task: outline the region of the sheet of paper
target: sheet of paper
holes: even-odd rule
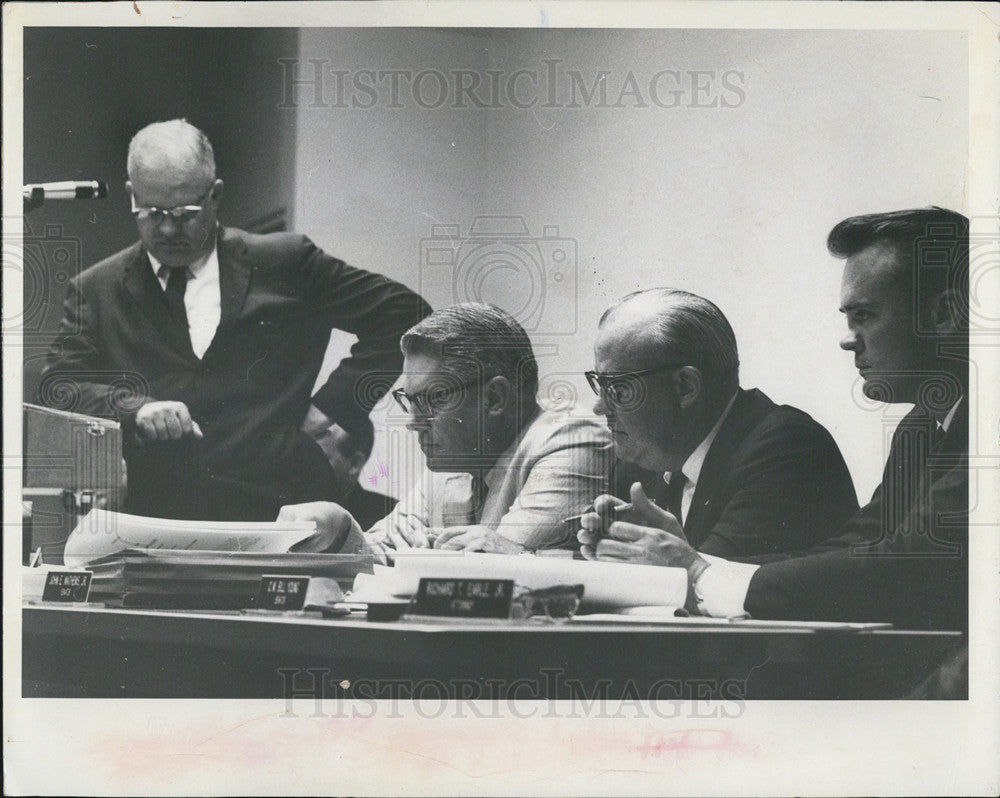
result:
[[[316,530],[314,522],[222,522],[188,521],[137,516],[98,509],[94,509],[83,518],[67,539],[63,560],[67,566],[79,566],[98,558],[126,549],[163,549],[275,553],[286,552],[294,545],[314,534]]]

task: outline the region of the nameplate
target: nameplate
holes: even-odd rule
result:
[[[509,618],[514,584],[513,580],[422,578],[419,583],[413,615],[489,618]]]
[[[265,610],[282,611],[301,611],[304,605],[310,580],[310,577],[300,577],[264,575],[261,579],[256,600],[256,608]]]
[[[48,573],[43,590],[42,600],[49,602],[76,603],[87,601],[93,573],[89,572],[52,571]]]

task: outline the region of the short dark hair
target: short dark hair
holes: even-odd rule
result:
[[[374,440],[374,429],[373,424],[367,416],[358,415],[344,420],[342,426],[348,437],[341,440],[338,447],[342,455],[349,457],[359,450],[364,455],[366,460],[371,456]]]
[[[400,345],[404,355],[423,354],[440,357],[444,370],[463,380],[481,376],[490,379],[496,376],[506,377],[516,389],[521,409],[535,401],[538,387],[538,368],[529,336],[513,316],[496,306],[482,303],[462,303],[436,311],[402,335]]]
[[[898,263],[907,271],[916,297],[921,302],[947,290],[952,291],[952,312],[960,330],[968,330],[969,317],[969,220],[962,214],[936,206],[931,207],[863,215],[846,218],[832,229],[827,240],[828,250],[837,258],[848,258],[873,245],[880,244],[892,247],[896,252]]]

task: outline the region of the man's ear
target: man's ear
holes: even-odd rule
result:
[[[501,376],[496,376],[488,381],[484,386],[483,395],[484,407],[487,414],[496,416],[501,414],[511,407],[515,399],[513,386],[508,378]]]
[[[221,200],[224,192],[224,184],[222,180],[217,178],[214,182],[212,186],[210,197],[211,200],[217,203]]]
[[[693,366],[683,366],[675,371],[673,377],[673,383],[680,408],[686,409],[692,406],[700,397],[703,389],[703,377],[699,369]]]
[[[930,321],[936,333],[942,335],[953,334],[961,331],[961,325],[958,315],[960,311],[959,294],[951,288],[937,293],[930,301]]]

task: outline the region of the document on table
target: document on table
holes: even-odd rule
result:
[[[146,517],[95,509],[83,518],[67,539],[63,560],[67,566],[79,566],[97,558],[107,556],[126,549],[158,549],[271,553],[287,552],[294,545],[316,533],[314,522],[214,522],[177,520]]]
[[[385,597],[406,598],[416,594],[421,578],[497,579],[511,579],[520,587],[535,590],[560,585],[584,584],[583,605],[596,609],[615,609],[638,606],[683,606],[687,591],[687,574],[685,569],[643,565],[586,561],[541,557],[530,555],[466,554],[460,557],[450,556],[438,557],[428,556],[399,558],[393,568],[376,566],[374,575],[362,577],[352,594],[352,601],[377,601]]]

